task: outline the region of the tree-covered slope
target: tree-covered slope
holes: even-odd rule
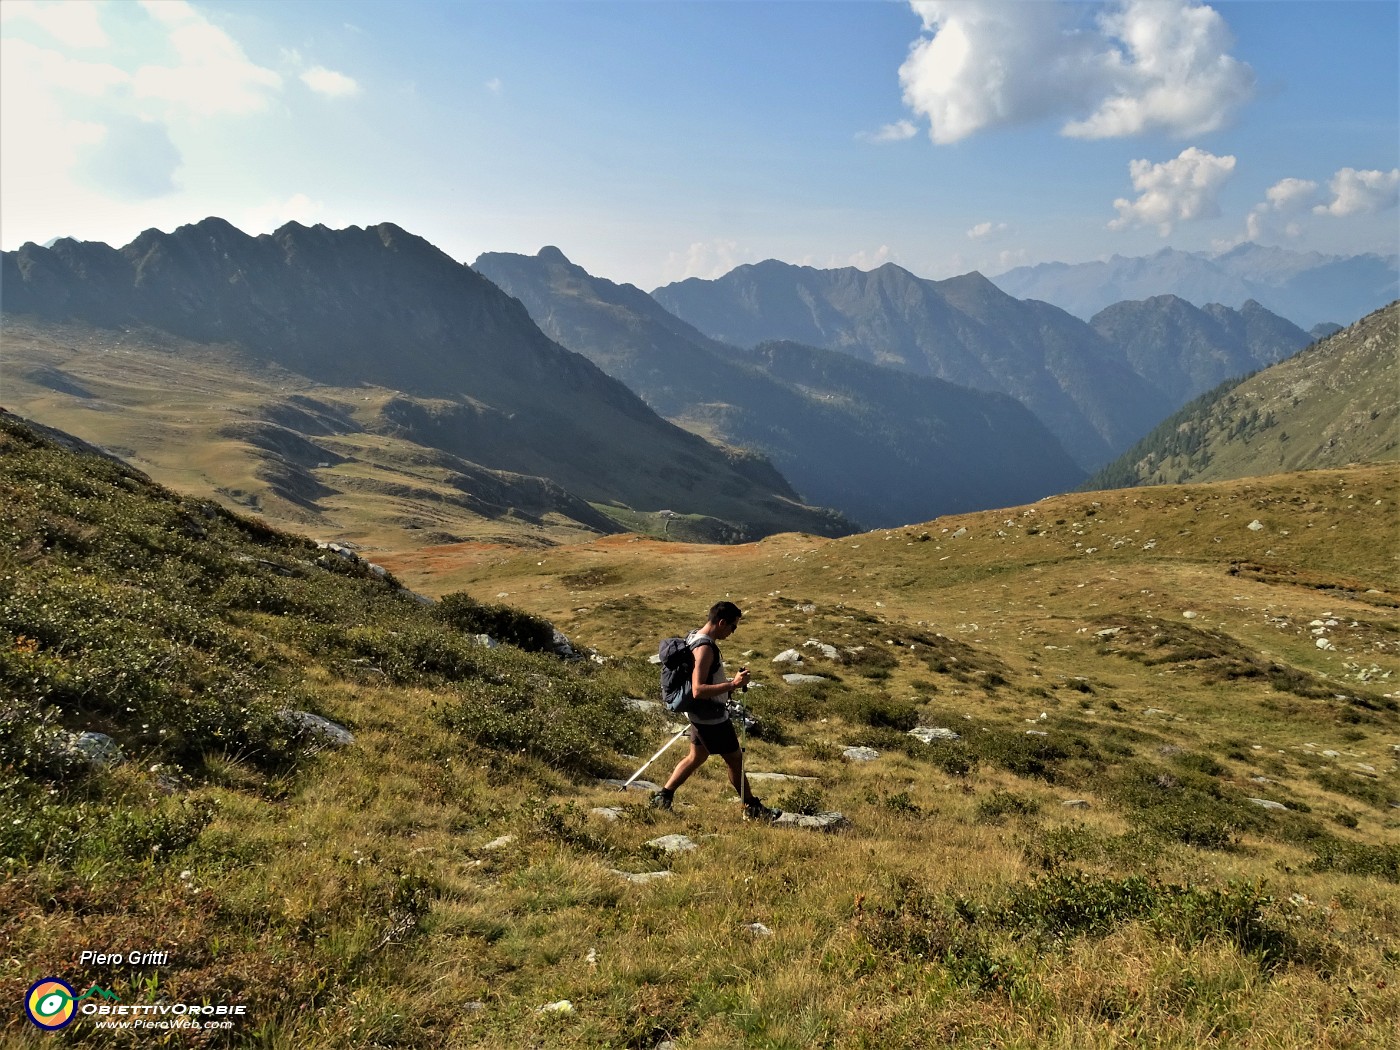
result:
[[[1390,305],[1281,362],[1240,381],[1229,381],[1206,393],[1163,422],[1125,455],[1090,479],[1085,487],[1098,488],[1246,477],[1292,470],[1332,467],[1353,463],[1388,462],[1400,458],[1400,320],[1400,304]]]

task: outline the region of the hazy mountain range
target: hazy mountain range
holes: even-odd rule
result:
[[[1106,261],[1071,264],[1055,262],[1016,268],[993,278],[994,283],[1013,296],[1050,302],[1085,320],[1116,302],[1171,294],[1200,306],[1213,302],[1237,307],[1252,299],[1307,330],[1321,323],[1347,324],[1400,297],[1400,269],[1395,255],[1367,254],[1343,257],[1244,243],[1222,254],[1184,252],[1169,248],[1147,257],[1113,257]]]
[[[1294,353],[1311,337],[1256,303],[1198,308],[1172,294],[1114,304],[1087,323],[1048,303],[1016,300],[976,273],[946,281],[927,281],[899,268],[818,270],[771,261],[738,269],[715,281],[685,281],[651,293],[592,276],[551,247],[534,256],[489,253],[469,268],[392,224],[335,231],[289,224],[272,235],[252,237],[211,218],[168,234],[150,230],[122,249],[65,239],[3,255],[7,401],[12,407],[183,475],[250,506],[300,522],[387,521],[450,541],[468,516],[597,531],[672,529],[685,538],[736,540],[792,529],[834,536],[858,527],[925,521],[941,514],[1028,502],[1075,486],[1194,396]]]
[[[840,353],[783,340],[744,350],[709,338],[671,314],[641,290],[594,277],[551,246],[535,256],[495,253],[480,256],[474,268],[523,302],[541,327],[560,343],[584,355],[637,392],[661,415],[717,441],[760,450],[812,502],[831,506],[871,526],[921,521],[959,510],[1030,501],[1074,485],[1083,474],[1041,422],[1025,407],[1003,394],[980,392],[926,376],[911,376]]]
[[[1016,300],[976,273],[944,281],[926,281],[891,263],[869,272],[852,268],[821,270],[771,261],[738,268],[715,280],[691,279],[654,290],[653,298],[711,337],[749,347],[770,339],[792,340],[838,350],[867,361],[977,389],[1007,393],[1035,412],[1081,466],[1094,467],[1121,453],[1149,426],[1190,398],[1220,382],[1286,356],[1310,342],[1308,334],[1253,304],[1243,313],[1216,306],[1206,313],[1178,300],[1160,298],[1123,306],[1089,324],[1048,303]]]

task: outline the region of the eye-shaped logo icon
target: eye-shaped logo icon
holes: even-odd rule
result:
[[[45,1030],[56,1031],[65,1027],[74,1020],[76,1013],[76,997],[73,987],[59,978],[49,977],[35,982],[28,991],[25,1001],[26,1014],[35,1025]]]

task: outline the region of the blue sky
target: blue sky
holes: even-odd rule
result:
[[[1400,4],[1392,0],[1200,3],[1195,0],[838,2],[707,0],[435,3],[226,0],[0,2],[0,241],[5,249],[65,235],[122,245],[148,226],[166,230],[216,214],[255,234],[292,219],[336,227],[394,221],[468,263],[483,251],[533,252],[552,243],[595,274],[646,288],[770,257],[822,267],[896,262],[926,277],[1175,249],[1221,251],[1246,239],[1321,253],[1395,252],[1400,244]]]

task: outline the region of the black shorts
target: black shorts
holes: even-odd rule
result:
[[[739,739],[732,723],[727,720],[722,723],[710,725],[700,724],[691,724],[689,738],[693,742],[701,744],[709,754],[723,756],[732,754],[740,750]]]

